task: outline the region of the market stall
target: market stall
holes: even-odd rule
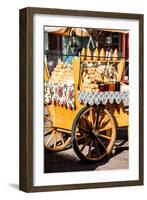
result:
[[[45,32],[48,36],[47,40],[48,46],[45,50],[44,75],[45,75],[44,92],[44,98],[45,108],[49,114],[45,116],[45,125],[44,130],[45,136],[45,148],[51,151],[56,151],[63,150],[71,144],[73,147],[76,153],[82,160],[89,161],[100,161],[109,156],[115,144],[117,131],[117,127],[121,127],[128,126],[129,87],[129,76],[128,72],[129,62],[128,48],[129,32],[126,30],[118,30],[75,28],[63,27],[50,28],[46,27]],[[52,40],[56,41],[55,50],[52,46]]]

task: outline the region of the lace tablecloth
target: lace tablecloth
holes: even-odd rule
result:
[[[128,106],[129,104],[129,92],[121,92],[117,91],[111,92],[108,91],[104,92],[100,92],[96,93],[92,92],[83,92],[79,91],[78,94],[78,98],[80,103],[89,104],[91,106],[95,105],[94,104],[98,105],[102,103],[103,105],[104,103],[104,105],[108,103],[108,102],[112,104],[115,103],[120,104],[122,101],[124,104],[124,106]]]
[[[44,88],[44,100],[45,104],[54,104],[62,106],[66,106],[67,108],[74,109],[75,107],[74,87],[74,84],[54,83],[50,83],[49,81],[45,81]],[[88,104],[91,106],[95,105],[94,104],[98,105],[102,103],[103,104],[111,103],[111,104],[115,103],[120,104],[122,101],[125,107],[129,105],[129,92],[122,92],[116,91],[112,92],[110,91],[100,92],[94,93],[96,92],[86,92],[78,91],[78,99],[80,103]]]

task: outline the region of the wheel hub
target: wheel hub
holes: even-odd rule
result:
[[[94,128],[93,130],[92,128],[92,135],[97,136],[99,136],[99,130]]]

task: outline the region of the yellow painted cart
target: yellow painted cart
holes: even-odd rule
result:
[[[74,57],[72,63],[74,83],[73,85],[74,89],[73,91],[74,95],[74,107],[69,107],[64,105],[60,105],[56,102],[45,103],[45,109],[47,113],[44,118],[45,119],[44,126],[44,140],[45,148],[51,151],[60,151],[65,149],[71,144],[73,148],[78,157],[83,160],[92,162],[95,161],[99,162],[107,158],[110,154],[112,150],[116,140],[117,128],[122,127],[128,126],[128,110],[126,109],[128,104],[128,92],[112,91],[99,92],[95,93],[82,91],[81,86],[81,80],[82,82],[81,74],[82,72],[80,58]],[[46,87],[50,87],[50,79],[47,66],[45,66],[45,84],[47,83]],[[124,66],[124,60],[122,59],[118,61],[118,67]],[[51,88],[47,88],[49,92]]]

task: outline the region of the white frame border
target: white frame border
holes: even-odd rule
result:
[[[106,18],[94,17],[85,17],[67,16],[40,14],[35,14],[33,17],[33,74],[33,89],[34,93],[33,98],[33,114],[34,118],[33,125],[34,129],[33,136],[34,145],[33,146],[33,185],[36,186],[54,185],[75,184],[90,183],[111,182],[120,181],[139,180],[139,113],[139,47],[139,22],[138,20]],[[129,108],[130,112],[129,119],[130,128],[129,143],[129,169],[125,170],[114,170],[79,172],[53,173],[43,174],[44,169],[43,162],[44,157],[43,138],[43,25],[56,26],[84,27],[100,28],[121,29],[128,29],[130,34],[129,35],[129,54],[130,59],[129,62],[129,70],[130,78],[129,76],[130,88],[130,102],[134,103],[131,103]]]

